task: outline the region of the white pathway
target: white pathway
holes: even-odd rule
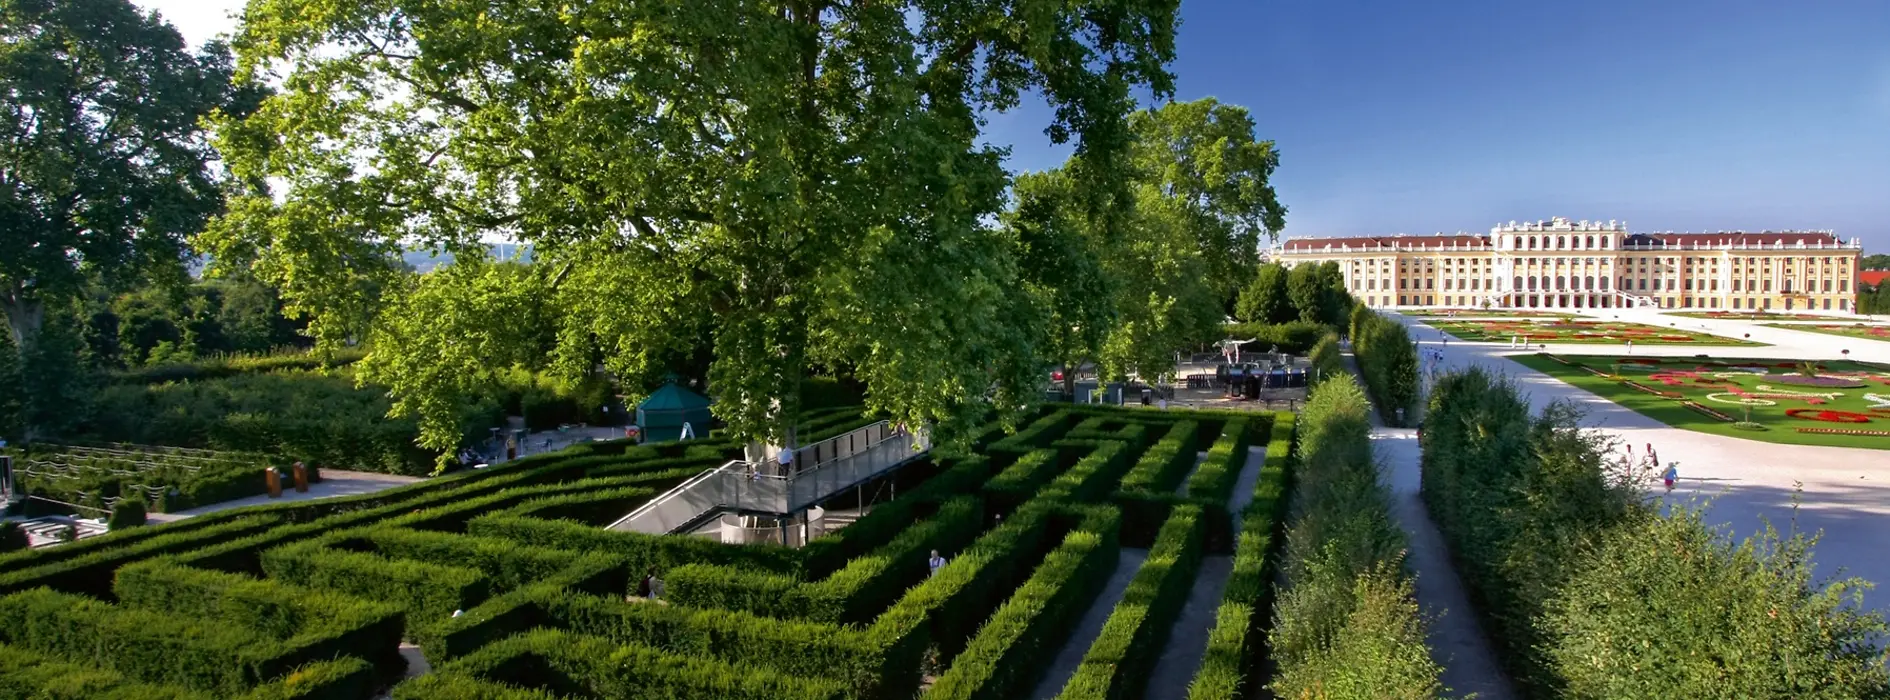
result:
[[[1824,533],[1815,553],[1818,573],[1861,576],[1884,587],[1865,593],[1865,605],[1890,614],[1890,561],[1885,544],[1890,541],[1890,450],[1782,445],[1671,428],[1597,396],[1503,358],[1517,352],[1500,343],[1470,343],[1452,339],[1444,350],[1445,369],[1479,365],[1512,377],[1537,411],[1556,398],[1572,401],[1587,411],[1587,422],[1640,450],[1652,443],[1663,462],[1678,460],[1681,479],[1676,498],[1712,498],[1709,519],[1728,525],[1742,538],[1761,528],[1764,517],[1784,531],[1791,527],[1794,494],[1800,487],[1797,526],[1800,531]],[[1679,327],[1738,339],[1749,332],[1753,341],[1772,343],[1773,347],[1642,346],[1634,348],[1634,355],[1687,356],[1703,353],[1719,356],[1862,360],[1890,364],[1890,343],[1765,327],[1750,322],[1672,317],[1650,310],[1601,309],[1598,318]],[[1624,346],[1548,344],[1548,352],[1567,354],[1620,354]],[[1407,324],[1426,348],[1437,347],[1438,332],[1411,318],[1391,315]]]

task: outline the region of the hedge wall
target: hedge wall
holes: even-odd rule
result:
[[[1191,590],[1201,557],[1204,523],[1199,505],[1189,504],[1176,507],[1131,582],[1076,671],[1057,697],[1061,699],[1139,697],[1166,641],[1173,622]]]
[[[1208,641],[1202,664],[1189,687],[1189,700],[1239,700],[1259,685],[1250,675],[1258,666],[1258,655],[1264,640],[1264,626],[1272,611],[1274,554],[1281,530],[1296,419],[1295,413],[1275,414],[1263,467],[1255,486],[1253,498],[1242,510],[1232,569]]]
[[[210,700],[229,697],[177,686],[144,683],[110,670],[71,663],[19,647],[0,644],[0,700]],[[369,696],[372,680],[372,668],[367,662],[351,657],[308,664],[240,696],[236,700],[356,700]]]
[[[1381,419],[1388,425],[1401,426],[1418,423],[1419,419],[1419,365],[1415,345],[1404,326],[1360,305],[1353,312],[1351,340],[1356,362]],[[1402,424],[1399,417],[1401,409],[1404,417]]]
[[[786,698],[813,700],[839,700],[845,697],[841,683],[825,679],[789,676],[760,669],[739,667],[711,659],[669,653],[639,645],[620,645],[605,640],[556,630],[539,630],[501,640],[442,667],[435,674],[447,678],[457,676],[488,680],[505,680],[508,684],[551,691],[556,695],[629,698],[671,698],[677,700],[775,700]],[[436,698],[428,684],[440,682],[422,678],[414,690],[403,684],[395,693],[399,698]]]
[[[492,583],[482,572],[467,568],[393,559],[365,553],[328,549],[318,541],[275,548],[262,553],[262,568],[270,577],[301,586],[332,591],[396,605],[405,612],[410,627],[423,627],[450,617],[454,611],[473,607],[490,595]]]
[[[1425,629],[1403,561],[1406,543],[1402,529],[1392,520],[1388,490],[1381,482],[1372,451],[1368,401],[1355,382],[1343,379],[1322,382],[1314,391],[1300,417],[1297,483],[1282,564],[1282,589],[1278,596],[1270,649],[1279,671],[1269,688],[1279,697],[1318,695],[1367,698],[1415,698],[1440,696],[1439,668],[1425,643]]]

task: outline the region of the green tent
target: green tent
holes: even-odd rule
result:
[[[710,400],[677,384],[672,380],[654,392],[637,406],[637,423],[641,428],[645,442],[666,442],[679,440],[684,424],[688,423],[695,438],[708,438],[711,423]]]

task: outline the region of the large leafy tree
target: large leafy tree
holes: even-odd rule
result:
[[[503,236],[535,246],[531,272],[486,276],[467,262],[476,283],[404,282],[375,323],[380,340],[363,375],[394,387],[398,411],[423,417],[423,443],[441,449],[457,440],[448,401],[504,361],[542,362],[506,324],[527,298],[556,335],[549,361],[564,374],[584,373],[598,360],[620,376],[645,376],[650,360],[709,327],[715,358],[708,377],[717,412],[739,436],[780,437],[796,410],[798,381],[811,366],[845,367],[869,386],[868,405],[906,421],[951,420],[1023,403],[1034,382],[1040,329],[1004,235],[983,222],[998,210],[1006,181],[998,150],[977,145],[982,113],[1013,107],[1027,90],[1043,94],[1056,113],[1047,133],[1099,165],[1085,178],[1102,183],[1127,148],[1131,87],[1170,92],[1175,0],[701,0],[689,3],[388,0],[359,4],[312,0],[252,0],[237,41],[245,72],[279,77],[285,89],[250,118],[224,122],[219,141],[235,172],[252,182],[278,182],[281,197],[249,194],[202,238],[221,260],[247,262],[327,344],[347,337],[383,260],[404,246],[424,243],[477,259],[482,237]]]
[[[143,280],[181,281],[185,237],[199,230],[223,201],[202,120],[224,107],[240,112],[257,98],[256,90],[233,83],[228,49],[214,42],[193,56],[175,30],[124,0],[0,0],[0,275],[0,310],[7,315],[11,337],[28,358],[49,306],[79,296],[89,281],[116,287]]]
[[[1027,174],[1016,177],[1013,192],[1015,206],[1002,217],[1005,225],[1014,237],[1023,284],[1036,301],[1035,307],[1045,313],[1043,355],[1064,368],[1064,392],[1073,396],[1077,369],[1100,356],[1103,341],[1117,315],[1116,282],[1111,276],[1102,241],[1084,213],[1084,199],[1080,194],[1073,176],[1061,169]]]
[[[1263,323],[1283,323],[1293,320],[1297,316],[1288,293],[1288,274],[1286,268],[1278,263],[1268,263],[1260,266],[1252,282],[1243,290],[1236,307],[1236,318],[1245,321]]]

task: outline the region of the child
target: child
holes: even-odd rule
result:
[[[1677,470],[1677,462],[1668,463],[1667,469],[1661,474],[1666,488],[1670,492],[1674,487],[1678,477]]]

